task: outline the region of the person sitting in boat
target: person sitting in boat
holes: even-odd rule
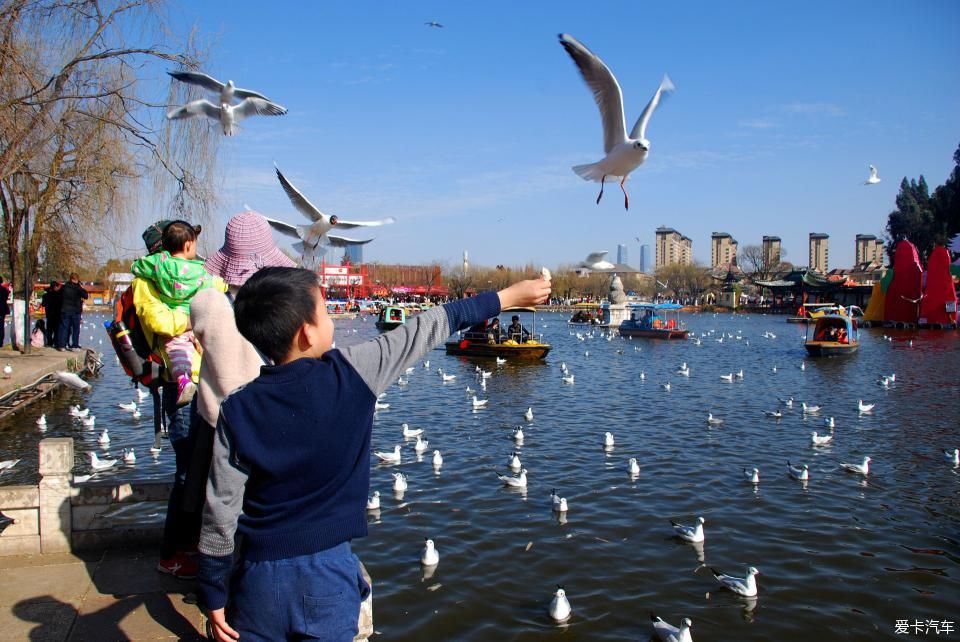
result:
[[[486,320],[479,322],[468,328],[465,334],[468,338],[475,339],[486,334],[487,321]]]
[[[494,318],[486,330],[488,343],[500,343],[503,335],[502,329],[499,318]]]
[[[401,321],[401,313],[399,309],[392,309],[390,312],[390,320],[393,321]]]
[[[524,328],[520,322],[520,319],[518,315],[512,315],[512,322],[510,326],[508,326],[507,333],[510,338],[519,343],[523,343],[530,337],[530,333]]]
[[[848,337],[847,332],[845,328],[841,328],[837,333],[837,337],[836,339],[838,343],[844,344],[848,344]]]

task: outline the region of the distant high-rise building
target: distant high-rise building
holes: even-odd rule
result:
[[[361,265],[363,262],[363,246],[358,244],[356,245],[347,245],[345,248],[344,257],[349,260],[350,264],[355,265]]]
[[[618,244],[617,249],[617,263],[626,265],[628,262],[628,249],[627,245],[622,244]]]
[[[775,267],[781,263],[781,239],[777,236],[762,236],[762,253],[768,266]]]
[[[656,229],[655,262],[655,269],[674,264],[692,264],[693,260],[692,253],[692,240],[672,228],[662,226]]]
[[[640,247],[640,261],[639,266],[640,272],[645,273],[648,271],[649,263],[649,245],[643,243]]]
[[[711,237],[711,267],[715,267],[726,266],[735,263],[737,251],[738,243],[730,234],[723,232],[714,232]]]
[[[884,258],[884,243],[874,235],[864,234],[857,234],[855,240],[856,247],[855,250],[855,264],[858,265],[865,263],[878,263],[882,265]]]
[[[829,235],[824,233],[809,233],[809,269],[817,271],[826,274],[829,270],[829,252],[828,248],[829,242]]]

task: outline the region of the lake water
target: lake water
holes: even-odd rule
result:
[[[371,489],[381,492],[382,509],[370,518],[370,536],[353,544],[374,578],[376,630],[389,640],[646,640],[651,638],[650,611],[673,623],[690,616],[696,640],[806,640],[810,638],[861,640],[894,639],[897,620],[921,620],[952,621],[956,637],[960,595],[960,472],[943,461],[941,449],[960,447],[960,335],[954,332],[864,331],[859,353],[835,359],[808,359],[803,348],[804,327],[785,324],[783,317],[688,315],[683,319],[700,342],[605,339],[598,331],[580,341],[560,313],[537,316],[552,351],[544,363],[495,365],[431,352],[429,370],[417,366],[405,387],[392,386],[374,423],[373,450],[389,450],[402,443],[403,461],[398,467],[372,463]],[[136,446],[139,463],[108,473],[119,478],[168,477],[172,472],[172,451],[167,446],[156,462],[146,453],[153,436],[149,411],[137,422],[116,406],[134,397],[100,329],[84,329],[107,347],[106,367],[90,394],[66,391],[0,424],[0,458],[25,458],[1,483],[30,483],[36,480],[37,415],[47,412],[47,435],[76,437],[78,472],[88,472],[85,450],[101,450],[95,440],[101,426],[110,428],[112,453]],[[759,569],[760,598],[750,601],[719,589],[708,567],[740,575],[751,564]],[[522,424],[526,439],[519,452],[529,479],[527,493],[504,489],[493,473],[507,473],[514,427]],[[706,519],[703,551],[673,538],[669,520],[692,524],[698,515]],[[377,335],[372,320],[337,321],[337,342],[342,346]],[[554,625],[546,614],[556,584],[564,585],[574,613],[567,625]],[[479,388],[473,367],[478,363],[495,372],[478,396],[490,399],[488,407],[474,411],[464,387]],[[421,460],[400,433],[402,422],[424,430],[431,447]],[[86,431],[65,414],[70,403],[81,403],[97,415],[97,430]],[[435,540],[441,563],[427,578],[418,558],[425,536]],[[836,417],[833,445],[813,448],[809,437],[830,416]],[[873,459],[867,479],[840,470],[840,462],[858,462],[867,454]],[[786,460],[810,465],[811,480],[804,484],[787,476]],[[551,511],[551,488],[569,500],[565,521]],[[410,487],[401,499],[393,496],[392,472],[405,473]],[[762,481],[755,487],[742,478],[743,467],[758,467]],[[802,415],[800,400],[824,406],[819,415]],[[642,471],[635,480],[627,475],[627,459],[637,457]],[[561,361],[576,375],[573,386],[561,382]],[[896,373],[896,383],[886,389],[875,383],[880,375]],[[429,463],[435,447],[445,462],[438,475]],[[877,404],[871,414],[858,413],[857,399]],[[743,369],[744,378],[727,384],[719,376]],[[613,451],[602,449],[606,430],[616,435]],[[435,369],[458,375],[456,381],[443,384]],[[717,428],[706,425],[708,411],[726,422]],[[782,420],[766,419],[763,410],[782,409]],[[794,409],[779,404],[778,396],[797,399]],[[689,364],[690,378],[675,374],[682,362]],[[530,423],[522,415],[529,406],[535,414]]]

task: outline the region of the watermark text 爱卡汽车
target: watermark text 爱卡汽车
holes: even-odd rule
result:
[[[949,635],[956,630],[956,626],[955,622],[948,620],[915,620],[911,621],[906,619],[900,620],[895,620],[895,634],[902,635]]]

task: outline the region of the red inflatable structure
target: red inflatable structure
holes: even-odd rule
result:
[[[928,258],[923,298],[921,302],[918,323],[922,325],[940,325],[945,326],[957,323],[957,297],[950,271],[950,254],[944,246],[936,246]],[[896,256],[899,256],[899,244]]]
[[[916,247],[910,241],[902,240],[896,245],[893,270],[894,277],[886,293],[884,316],[885,322],[917,323],[922,295],[922,269]]]

